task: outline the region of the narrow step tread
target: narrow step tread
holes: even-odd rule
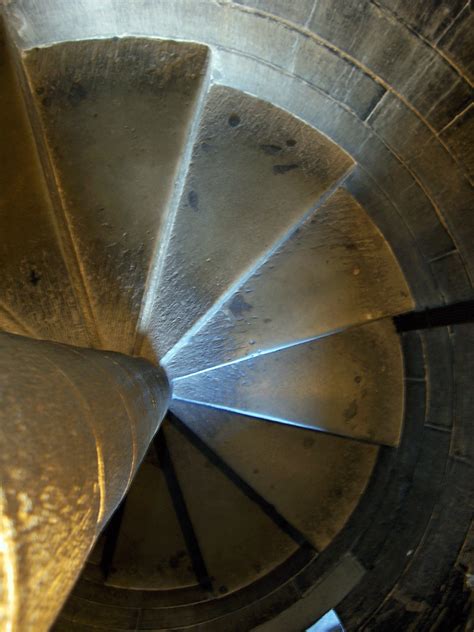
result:
[[[374,320],[408,311],[413,308],[413,302],[399,266],[385,240],[361,206],[343,189],[338,189],[301,224],[297,225],[285,241],[227,301],[215,315],[183,345],[179,345],[179,352],[164,361],[169,375],[174,378],[290,344]]]
[[[322,551],[332,540],[346,522],[364,490],[376,460],[379,447],[281,424],[263,423],[258,419],[197,405],[175,402],[173,408],[177,416],[185,421],[185,425],[197,438],[193,444],[205,446],[203,452],[212,454],[241,479],[269,504],[301,535],[316,549]]]
[[[175,380],[173,386],[173,397],[177,400],[206,404],[218,408],[273,421],[310,428],[318,431],[377,444],[396,446],[400,438],[403,410],[403,364],[399,338],[390,319],[384,319],[310,341]]]

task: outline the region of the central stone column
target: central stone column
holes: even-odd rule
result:
[[[49,629],[75,581],[102,528],[123,497],[168,407],[169,385],[163,370],[144,360],[115,353],[79,348],[0,333],[0,630],[7,632],[39,632]]]

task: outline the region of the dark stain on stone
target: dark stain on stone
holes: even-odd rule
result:
[[[35,91],[38,96],[40,96],[44,94],[44,91],[45,93],[44,87],[40,86],[38,87],[37,87]]]
[[[352,419],[357,415],[358,409],[357,403],[354,399],[345,410],[343,414],[346,421],[350,421]]]
[[[270,318],[266,318],[262,321],[266,324],[268,324],[272,322],[272,319]]]
[[[275,155],[279,154],[282,150],[282,147],[277,145],[269,144],[261,144],[260,147],[266,154],[271,155]]]
[[[283,164],[279,165],[274,165],[272,169],[274,174],[276,175],[280,175],[285,174],[293,170],[298,168],[299,164]]]
[[[42,105],[47,108],[51,106],[52,102],[52,98],[49,96],[45,96],[41,101]]]
[[[296,144],[296,140],[292,139],[288,139],[287,141],[286,139],[286,145],[289,147],[294,147]]]
[[[191,208],[192,208],[196,211],[200,210],[199,209],[198,205],[199,203],[199,199],[198,194],[196,191],[192,190],[188,192],[188,202]]]
[[[238,293],[233,298],[230,304],[229,308],[232,314],[236,317],[242,317],[244,312],[248,312],[252,309],[252,305],[246,302],[242,295]]]
[[[357,375],[356,375],[354,379],[354,380],[358,385],[361,381],[361,376]]]
[[[229,126],[233,127],[237,127],[240,124],[241,120],[239,116],[235,113],[233,113],[229,116],[228,121]]]
[[[30,271],[29,279],[31,284],[34,286],[36,286],[39,282],[41,279],[41,275],[38,274],[34,268],[33,267]]]
[[[179,566],[180,562],[186,555],[187,554],[183,551],[179,551],[176,555],[170,557],[169,560],[169,566],[174,569],[175,569]]]
[[[219,587],[219,592],[222,594],[224,594],[228,592],[228,588],[224,585],[223,585]]]
[[[85,88],[78,82],[76,82],[71,85],[67,98],[70,105],[75,106],[79,105],[87,96],[87,92]]]

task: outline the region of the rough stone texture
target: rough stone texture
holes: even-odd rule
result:
[[[94,623],[105,626],[104,628],[98,627],[98,630],[135,630],[139,620],[140,609],[126,608],[101,604],[100,607],[95,607],[94,612]],[[90,629],[85,624],[83,628],[82,623],[88,624],[90,610],[90,602],[74,595],[68,600],[64,609],[64,617],[67,618],[67,628],[62,629],[77,631]]]
[[[33,97],[38,109],[44,136],[44,150],[51,162],[50,186],[57,198],[57,216],[64,217],[65,228],[60,236],[70,259],[76,259],[102,347],[130,354],[134,347],[136,326],[140,314],[146,278],[156,243],[160,238],[169,199],[172,194],[177,166],[180,161],[207,62],[208,49],[202,46],[136,38],[121,38],[112,44],[102,41],[72,42],[30,52],[23,58]],[[109,300],[102,300],[105,291]]]
[[[401,21],[405,23],[418,33],[429,40],[435,42],[451,25],[453,21],[466,4],[466,0],[409,0],[374,0],[374,4],[377,4],[389,10]]]
[[[272,14],[290,21],[296,24],[305,25],[309,18],[316,0],[298,0],[290,2],[287,0],[236,0],[236,3],[263,11],[267,11]]]
[[[429,131],[419,118],[393,95],[387,94],[371,116],[370,125],[409,167],[418,178],[429,194],[433,202],[432,211],[433,215],[438,217],[439,230],[442,230],[441,222],[445,222],[452,233],[455,245],[461,248],[472,279],[474,279],[474,253],[471,246],[474,241],[474,216],[471,211],[474,206],[474,192],[468,180],[459,169],[456,162],[446,149]],[[439,248],[438,252],[433,251],[427,256],[436,257],[447,252],[454,246],[448,242],[443,243],[438,240]],[[414,208],[416,221],[421,223],[423,216]],[[434,235],[430,235],[427,242],[435,244]],[[401,129],[405,130],[403,134],[399,134]]]
[[[472,103],[467,109],[452,121],[452,123],[441,132],[440,137],[447,145],[452,152],[454,156],[465,170],[472,184],[474,184],[474,106]]]
[[[458,73],[430,47],[385,9],[382,10],[373,4],[352,0],[340,6],[321,2],[316,5],[312,23],[317,32],[328,39],[329,46],[338,46],[359,59],[355,60],[373,73],[380,73],[380,79],[391,84],[423,112],[416,100],[423,99],[426,104],[425,113],[432,110],[443,126],[462,108],[470,94]],[[239,5],[225,3],[218,5],[205,3],[202,7],[206,28],[200,33],[211,42],[218,41],[234,49],[244,45],[252,56],[266,58],[270,64],[282,64],[283,58],[291,65],[293,60],[288,50],[297,51],[300,45],[295,31],[278,22],[279,17],[271,18],[271,14],[280,10],[269,2],[263,7],[268,14],[256,14],[248,10],[242,11]],[[321,113],[314,120],[314,124],[323,127],[349,150],[360,148],[364,140],[362,131],[351,138],[354,132],[339,120],[336,126],[345,133],[340,135],[338,131]],[[339,91],[335,87],[330,89],[330,94],[342,99],[362,117],[370,110],[370,102],[356,103],[359,90],[357,81],[366,82],[359,77],[355,84],[348,85],[347,91]],[[188,5],[184,1],[175,4],[170,19],[164,8],[161,22],[165,32],[170,32],[180,23],[186,37],[193,38],[192,23],[180,20],[181,13]],[[440,234],[444,231],[434,227],[424,229],[420,245],[427,258],[436,257],[450,250],[435,243],[432,249],[426,242],[430,229]],[[410,209],[401,207],[414,204],[408,195],[397,194],[393,199],[399,212],[408,213]],[[403,88],[407,76],[416,88],[413,94]],[[323,73],[312,77],[324,89],[326,78]],[[308,56],[312,55],[319,44],[307,41]],[[140,22],[140,28],[150,29],[153,20],[150,13],[150,19]],[[41,28],[34,33],[25,32],[24,37],[41,37]],[[84,37],[87,28],[81,20],[79,28]],[[448,95],[449,109],[445,108],[443,95]],[[300,72],[307,74],[311,69],[300,66]],[[390,174],[393,165],[386,164],[385,171]],[[240,30],[246,33],[245,40],[238,36]],[[393,192],[384,187],[384,191],[390,198]],[[400,41],[404,44],[401,53],[397,48]],[[267,39],[272,41],[271,47],[264,46]],[[358,151],[356,155],[364,160],[363,152]],[[423,79],[424,90],[418,89]],[[363,38],[371,44],[367,49]],[[383,158],[378,154],[376,164]],[[217,28],[219,24],[225,24],[225,28]],[[383,48],[376,43],[383,40]],[[124,13],[126,19],[134,17]],[[422,202],[418,192],[416,197]]]
[[[172,379],[239,358],[282,348],[289,344],[336,332],[384,316],[411,311],[413,304],[408,287],[390,249],[364,211],[344,189],[339,189],[303,221],[287,238],[224,303],[218,311],[192,336],[180,346],[179,352],[164,362],[168,375]]]
[[[144,360],[30,339],[1,332],[0,337],[0,390],[2,394],[2,406],[0,410],[0,469],[2,478],[0,492],[0,531],[2,538],[0,565],[0,629],[13,632],[49,629],[75,581],[97,536],[125,493],[148,446],[159,425],[168,405],[168,382],[162,373]]]
[[[399,510],[395,517],[383,516],[372,534],[366,532],[362,547],[358,546],[359,557],[372,570],[337,610],[347,628],[376,630],[411,629],[416,630],[449,629],[463,630],[469,613],[467,594],[455,576],[467,572],[460,564],[453,567],[466,535],[472,493],[469,468],[464,461],[467,448],[472,450],[472,438],[469,434],[472,400],[469,389],[465,391],[465,370],[472,362],[471,325],[454,327],[455,337],[451,338],[446,328],[421,333],[427,376],[422,377],[419,339],[417,334],[404,335],[404,349],[409,350],[407,369],[417,376],[409,380],[405,431],[406,449],[395,461],[384,496],[399,495]],[[458,455],[450,457],[452,450],[451,427],[454,407],[458,412],[454,417],[454,436],[459,435]],[[380,606],[379,581],[393,587]],[[414,525],[412,512],[418,513],[419,524]],[[427,530],[420,529],[420,522],[424,522]],[[439,628],[434,625],[441,620],[444,624]],[[455,360],[453,381],[453,352]]]
[[[378,181],[391,200],[395,203],[400,214],[415,237],[418,245],[423,254],[429,259],[449,251],[453,248],[452,240],[442,224],[435,208],[425,192],[413,178],[407,169],[400,161],[396,160],[391,152],[375,137],[368,137],[361,151],[361,163],[366,164],[369,171]]]
[[[295,104],[298,89],[301,89],[301,106],[300,115],[339,144],[355,158],[361,167],[375,182],[395,207],[398,214],[402,216],[412,234],[414,242],[428,259],[449,251],[453,248],[452,240],[442,225],[430,200],[424,191],[413,178],[410,172],[376,134],[370,133],[370,128],[362,123],[358,117],[323,94],[303,86],[296,81],[290,85],[295,90],[291,93]],[[270,68],[260,75],[253,67],[249,71],[253,83],[241,86],[252,92],[264,83],[271,74]],[[399,235],[389,238],[384,227],[383,231],[387,236],[392,247],[398,249],[397,241],[402,241]],[[382,220],[387,224],[395,224],[398,220],[389,212]],[[285,93],[280,93],[282,107],[291,107],[290,102]],[[368,187],[374,187],[372,182]]]
[[[364,207],[391,244],[415,298],[417,309],[429,306],[434,306],[443,302],[442,297],[436,284],[433,274],[418,248],[407,226],[390,199],[364,170],[358,169],[350,177],[346,183],[347,188]]]
[[[345,625],[350,629],[356,630],[364,624],[370,614],[379,604],[388,587],[396,581],[402,571],[407,554],[421,537],[430,515],[436,492],[435,480],[423,473],[425,463],[433,463],[434,433],[424,429],[426,387],[424,381],[407,381],[405,428],[401,449],[398,455],[393,455],[393,463],[390,478],[383,493],[379,498],[377,515],[368,527],[362,539],[355,543],[353,551],[359,561],[370,570],[362,581],[340,605],[338,611]],[[417,475],[420,470],[423,478]]]
[[[382,630],[404,629],[419,630],[468,630],[472,623],[472,600],[469,579],[472,575],[472,537],[468,532],[473,500],[472,479],[472,461],[474,454],[472,427],[472,389],[466,387],[466,377],[473,370],[473,325],[462,325],[453,327],[451,337],[445,329],[423,334],[435,355],[427,361],[437,363],[428,371],[428,385],[436,374],[438,380],[442,373],[445,386],[445,402],[451,404],[447,409],[437,408],[438,423],[433,423],[433,415],[429,413],[424,428],[432,428],[431,437],[438,448],[432,453],[432,463],[416,468],[424,478],[426,485],[436,492],[434,510],[429,520],[425,534],[416,547],[408,549],[405,554],[409,559],[407,567],[382,605],[369,620],[367,629]],[[435,349],[441,340],[445,349],[452,346],[452,353],[445,354]],[[357,614],[346,616],[349,622],[357,621]],[[448,424],[452,417],[453,425],[452,436]],[[453,367],[454,371],[454,392],[453,388]],[[426,495],[422,502],[426,504]],[[445,456],[448,448],[449,456]]]
[[[212,86],[205,104],[169,240],[165,247],[160,277],[156,288],[149,326],[149,334],[156,355],[162,359],[178,340],[224,295],[271,251],[317,203],[353,165],[353,160],[324,136],[282,110],[262,101],[228,88]]]
[[[466,145],[472,128],[471,89],[465,78],[472,68],[468,34],[472,17],[462,0],[320,0],[314,3],[250,0],[247,4],[208,0],[186,0],[145,2],[134,12],[127,0],[114,0],[105,6],[92,0],[69,4],[70,18],[64,22],[64,3],[54,0],[12,0],[9,6],[28,7],[29,19],[22,23],[21,39],[33,47],[63,38],[76,40],[130,33],[201,42],[212,47],[212,77],[215,82],[274,103],[326,135],[354,158],[358,166],[344,184],[383,232],[406,275],[419,310],[472,297],[472,223],[472,200],[467,177],[472,171],[472,156]],[[472,336],[466,327],[403,334],[407,393],[404,437],[399,451],[382,448],[374,476],[356,511],[330,545],[315,560],[302,553],[288,561],[269,579],[232,594],[202,597],[194,586],[182,598],[192,605],[162,608],[164,597],[104,587],[100,567],[91,565],[78,588],[69,616],[77,621],[63,623],[63,630],[91,630],[85,622],[93,617],[94,601],[134,611],[117,613],[98,608],[97,629],[105,629],[114,616],[123,617],[119,625],[136,627],[136,609],[146,607],[146,625],[175,629],[199,619],[206,630],[247,630],[297,601],[349,551],[357,555],[364,576],[357,589],[337,608],[347,629],[391,630],[458,630],[466,620],[467,548],[462,542],[467,530],[466,500],[470,507],[472,391]],[[199,207],[203,197],[188,191],[189,210]]]
[[[438,286],[446,304],[448,304],[471,299],[473,295],[473,289],[463,261],[458,252],[452,252],[444,256],[432,261],[430,265]]]
[[[317,3],[309,25],[314,32],[337,46],[359,61],[393,87],[393,89],[408,99],[433,126],[439,129],[448,123],[451,118],[465,108],[471,96],[471,91],[468,85],[448,63],[434,50],[403,25],[376,6],[364,0],[322,0]],[[422,80],[423,90],[418,89]]]
[[[15,73],[15,62],[6,42],[3,24],[0,19],[0,109],[2,113],[0,132],[0,245],[0,284],[1,326],[7,331],[74,344],[89,346],[95,338],[78,299],[79,292],[74,276],[68,268],[60,242],[57,238],[55,215],[44,177],[41,171],[41,165],[22,95],[20,83]]]
[[[356,66],[338,55],[327,47],[316,44],[310,37],[304,37],[299,41],[297,49],[295,50],[294,69],[295,74],[309,80],[316,86],[326,92],[333,98],[351,108],[361,119],[365,119],[385,92],[385,88]],[[338,80],[334,81],[335,76]]]
[[[177,379],[174,383],[173,392],[176,400],[195,402],[264,419],[327,432],[331,434],[393,446],[398,445],[403,414],[403,372],[400,346],[391,319],[381,319],[324,337],[299,344],[291,345],[279,350]]]
[[[453,24],[447,31],[440,40],[438,45],[441,50],[458,65],[471,81],[474,77],[474,40],[473,36],[474,24],[474,12],[471,4],[468,3]]]

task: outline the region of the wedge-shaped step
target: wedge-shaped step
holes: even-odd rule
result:
[[[397,445],[401,429],[403,408],[403,365],[399,340],[390,319],[374,322],[342,332],[200,373],[174,381],[173,398],[202,403],[253,416],[315,429],[320,431],[379,444]]]
[[[86,321],[79,307],[67,268],[64,262],[51,203],[33,138],[20,86],[16,76],[14,61],[9,51],[0,18],[0,110],[2,114],[0,124],[0,328],[15,333],[86,346],[90,344],[91,338],[86,326]]]
[[[293,554],[299,546],[287,535],[221,471],[212,463],[173,426],[166,425],[165,432],[166,439],[196,535],[213,587],[217,594],[224,594],[241,587],[268,573]]]
[[[19,321],[17,317],[9,311],[9,309],[4,303],[0,303],[0,330],[20,335],[27,335],[32,333],[32,332],[27,325]]]
[[[197,436],[214,451],[264,498],[274,506],[288,521],[302,532],[318,550],[324,549],[343,526],[359,501],[369,479],[378,451],[378,446],[366,444],[303,429],[274,423],[198,405],[174,402],[174,411]]]
[[[157,264],[156,303],[151,311],[149,334],[161,358],[194,323],[246,273],[315,205],[320,196],[339,180],[352,164],[351,158],[324,136],[275,106],[225,87],[213,87],[204,106],[203,115],[182,196],[168,243],[164,245],[163,258]]]
[[[196,585],[196,580],[174,508],[161,469],[157,466],[150,463],[143,463],[128,493],[121,522],[115,551],[111,561],[111,569],[106,581],[108,585],[137,589],[158,590],[173,589]]]
[[[383,237],[362,208],[345,189],[339,189],[300,226],[295,229],[288,239],[228,300],[218,312],[190,339],[167,362],[168,373],[173,377],[207,368],[289,343],[305,340],[325,333],[412,309],[413,303],[406,283],[397,262]]]
[[[188,44],[150,39],[122,38],[111,40],[69,42],[29,51],[24,60],[35,109],[39,112],[38,135],[44,138],[43,149],[52,187],[56,189],[56,201],[63,225],[63,238],[70,250],[69,256],[80,270],[85,294],[97,323],[102,346],[129,353],[134,347],[135,329],[151,259],[171,194],[207,60],[207,48],[196,44]]]

